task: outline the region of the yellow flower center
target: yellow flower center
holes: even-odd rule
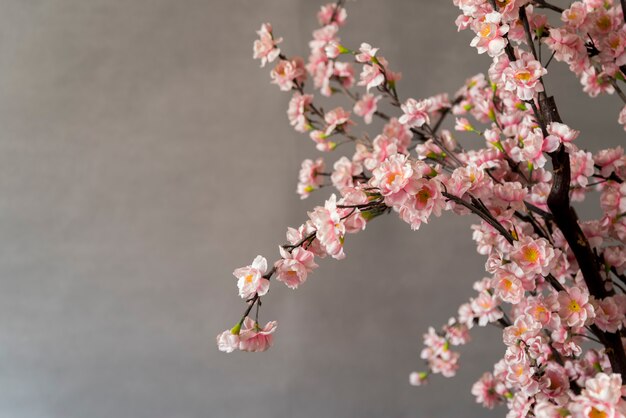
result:
[[[578,313],[581,309],[580,305],[575,301],[573,300],[571,300],[568,306],[569,306],[570,311]]]
[[[400,174],[396,173],[390,173],[387,179],[387,182],[389,185],[393,183],[398,176]]]
[[[526,247],[524,250],[523,255],[525,260],[531,263],[535,263],[538,259],[539,255],[538,251],[534,248],[530,247]]]
[[[608,15],[604,15],[599,18],[596,22],[597,28],[603,31],[605,31],[611,29],[611,25],[612,26],[610,17]]]
[[[532,76],[530,72],[526,70],[520,70],[515,74],[515,78],[520,81],[524,81],[525,82],[530,80]]]
[[[605,412],[597,410],[595,407],[592,407],[592,409],[589,414],[588,417],[591,418],[606,418],[607,416],[607,414]]]
[[[246,276],[244,280],[245,280],[245,282],[249,284],[250,282],[251,284],[253,280],[253,276],[254,275],[250,274]]]
[[[483,24],[480,31],[479,32],[480,36],[484,38],[488,37],[491,33],[492,31],[491,24],[487,23],[486,23],[484,24]]]
[[[418,201],[423,204],[427,203],[428,201],[432,196],[429,190],[428,190],[424,188],[418,192],[416,198],[417,196]]]

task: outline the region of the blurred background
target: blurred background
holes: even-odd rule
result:
[[[474,330],[473,343],[462,350],[461,368],[456,379],[433,378],[429,386],[417,389],[408,385],[409,372],[424,369],[419,357],[422,336],[430,324],[438,328],[472,295],[472,282],[483,277],[484,258],[475,252],[469,227],[473,219],[445,216],[414,232],[394,215],[377,219],[365,232],[347,238],[345,262],[326,260],[297,292],[275,283],[262,308],[261,319],[279,321],[274,348],[264,354],[218,353],[214,336],[237,322],[245,307],[237,293],[233,269],[247,264],[259,253],[274,261],[288,226],[297,226],[306,219],[306,211],[325,199],[327,190],[302,202],[294,192],[301,159],[320,155],[308,138],[291,130],[285,112],[289,97],[270,84],[269,69],[252,60],[252,43],[262,22],[271,21],[285,53],[307,56],[310,32],[317,27],[315,14],[322,2],[308,0],[0,0],[0,418],[105,418],[460,417],[504,416],[504,410],[487,412],[474,402],[470,385],[502,355],[504,349],[498,329]],[[348,3],[348,23],[340,35],[347,46],[370,42],[405,76],[398,86],[401,97],[425,97],[441,92],[454,93],[470,75],[486,70],[490,60],[469,48],[470,33],[457,34],[454,22],[457,12],[451,1],[363,0]],[[622,141],[624,135],[616,121],[620,106],[616,97],[584,98],[575,78],[554,62],[546,86],[556,95],[564,121],[583,131],[579,144],[592,150]],[[329,166],[341,153],[326,156]]]

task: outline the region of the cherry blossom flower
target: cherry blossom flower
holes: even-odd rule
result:
[[[269,280],[263,277],[267,270],[267,260],[263,257],[259,255],[254,259],[252,264],[248,266],[236,269],[233,273],[234,276],[238,278],[239,295],[244,299],[249,299],[256,294],[262,296],[266,294],[269,288]]]
[[[280,253],[282,258],[275,263],[277,277],[276,280],[281,281],[291,289],[295,289],[305,281],[309,273],[318,267],[314,260],[314,255],[312,252],[300,247],[294,249],[290,252],[279,246]]]
[[[309,124],[306,115],[306,111],[313,101],[313,95],[303,95],[297,92],[293,96],[289,103],[288,111],[287,112],[290,123],[296,131],[304,133],[309,129]]]
[[[324,207],[317,207],[311,212],[309,212],[309,217],[317,231],[317,237],[324,251],[336,259],[342,259],[346,257],[343,251],[343,244],[345,232],[345,227],[337,209],[336,196],[333,194],[326,202]]]
[[[410,98],[400,107],[404,113],[399,119],[399,122],[410,127],[420,127],[430,122],[427,110],[430,106],[430,103],[426,100],[417,101],[417,100]]]
[[[330,3],[321,7],[321,9],[318,13],[317,16],[319,24],[323,26],[335,23],[340,26],[344,24],[347,18],[347,13],[346,9],[342,7],[337,7],[336,3]]]
[[[371,62],[378,52],[378,48],[374,48],[370,45],[366,43],[362,43],[359,49],[359,53],[355,57],[356,61],[362,63],[367,63]]]
[[[534,239],[528,236],[524,236],[519,240],[514,243],[514,248],[510,254],[511,260],[519,266],[525,275],[540,274],[548,274],[555,255],[554,250],[548,241],[543,238]]]
[[[366,86],[368,93],[371,88],[377,87],[384,83],[385,79],[385,76],[378,65],[374,64],[375,65],[364,65],[360,74],[360,80],[358,83],[359,86]]]
[[[569,405],[569,409],[573,418],[603,417],[612,418],[622,417],[624,412],[623,406],[624,402],[621,399],[622,380],[620,374],[612,374],[598,373],[595,377],[587,380],[581,394],[574,397]]]
[[[378,95],[376,96],[369,94],[365,94],[361,99],[356,102],[353,109],[355,114],[359,116],[363,117],[366,124],[371,124],[374,113],[377,111],[377,103],[382,97]]]
[[[389,155],[389,157],[372,171],[371,185],[380,189],[380,193],[385,197],[387,202],[392,205],[403,202],[407,196],[407,192],[404,189],[407,185],[414,172],[413,167],[407,156],[400,154]]]
[[[243,323],[239,337],[240,341],[239,346],[240,351],[256,352],[262,352],[270,348],[273,342],[273,335],[278,324],[274,321],[267,323],[263,328],[259,327],[258,323],[247,317],[246,317]]]
[[[472,40],[470,45],[477,48],[478,53],[481,54],[487,52],[489,56],[494,57],[498,56],[504,53],[504,49],[507,43],[507,42],[504,36],[509,30],[509,26],[505,24],[501,24],[502,15],[497,12],[493,12],[486,15],[483,21],[476,20],[474,28],[476,35]]]
[[[331,176],[331,180],[336,189],[343,193],[345,190],[353,187],[355,183],[353,179],[354,177],[359,175],[363,172],[363,168],[361,164],[350,160],[344,156],[334,163],[333,172]]]
[[[323,178],[320,174],[324,171],[324,162],[322,158],[318,158],[315,162],[310,159],[305,159],[302,164],[299,174],[299,180],[297,188],[297,192],[303,200],[308,197],[310,193],[319,188],[323,183]]]
[[[471,393],[476,397],[476,401],[489,409],[493,409],[501,400],[496,390],[497,382],[493,375],[486,371],[477,382],[471,387]]]
[[[257,33],[259,35],[259,39],[255,40],[254,44],[253,59],[261,59],[261,67],[264,67],[266,63],[274,61],[280,53],[280,49],[275,46],[282,42],[282,38],[274,39],[272,32],[272,27],[270,23],[264,23],[261,28]]]
[[[532,54],[525,52],[521,52],[519,59],[509,63],[509,66],[502,72],[505,80],[505,89],[511,91],[516,92],[517,96],[522,100],[532,100],[536,93],[544,91],[540,79],[543,75],[547,74],[547,70],[537,61],[533,58]]]
[[[239,334],[234,334],[230,329],[224,331],[217,336],[217,341],[218,349],[223,352],[230,353],[238,349],[239,347],[240,339]]]
[[[564,291],[559,292],[558,296],[559,310],[559,315],[563,321],[565,321],[568,326],[575,328],[584,326],[587,322],[589,320],[594,318],[594,309],[592,305],[589,301],[589,295],[586,289],[574,286]]]
[[[272,83],[277,84],[282,91],[288,91],[295,87],[295,82],[302,83],[306,76],[303,59],[299,57],[296,57],[291,60],[280,60],[275,67],[270,73],[272,79]]]
[[[346,111],[342,107],[338,107],[328,112],[327,112],[324,118],[327,124],[325,132],[325,135],[330,135],[337,129],[345,129],[349,125],[353,123],[350,119],[350,112]]]

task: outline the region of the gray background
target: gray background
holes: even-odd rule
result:
[[[199,417],[231,418],[332,417],[444,417],[503,416],[502,410],[486,415],[469,394],[469,387],[504,351],[497,329],[475,331],[473,344],[463,350],[461,371],[456,379],[435,378],[425,389],[408,386],[408,373],[420,368],[421,336],[430,324],[440,327],[472,293],[471,284],[482,277],[484,259],[475,253],[468,226],[471,220],[447,216],[415,233],[394,216],[377,220],[366,232],[347,239],[345,262],[326,261],[297,293],[275,284],[262,310],[262,320],[279,320],[275,346],[267,354],[221,354],[215,347],[215,335],[237,321],[243,310],[231,272],[260,253],[274,260],[287,226],[297,226],[323,194],[302,203],[294,192],[300,160],[317,154],[311,141],[291,129],[284,114],[289,97],[269,83],[268,71],[252,60],[252,42],[262,21],[272,21],[287,53],[305,54],[319,2],[308,0],[0,0],[0,418]],[[453,22],[457,13],[451,1],[362,1],[349,3],[349,23],[341,35],[348,46],[371,41],[406,78],[398,84],[402,98],[455,91],[467,77],[485,69],[490,61],[469,49],[470,34],[457,34]],[[616,98],[582,99],[576,79],[567,74],[562,80],[548,79],[548,87],[557,94],[564,119],[585,132],[580,143],[594,150],[607,141],[623,141],[623,132],[614,122],[620,107]]]

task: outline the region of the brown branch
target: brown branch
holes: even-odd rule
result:
[[[604,286],[604,281],[600,274],[600,267],[591,249],[590,245],[579,224],[577,215],[570,203],[569,191],[571,176],[570,157],[562,144],[558,150],[549,154],[552,161],[554,177],[553,184],[546,203],[554,215],[554,221],[562,232],[576,258],[586,284],[591,295],[598,299],[603,299],[609,295]],[[626,354],[619,335],[614,333],[604,333],[596,327],[592,327],[593,331],[604,344],[614,372],[622,374],[622,378],[626,378]],[[539,93],[539,100],[543,123],[561,122],[553,97],[547,97],[545,93]]]

